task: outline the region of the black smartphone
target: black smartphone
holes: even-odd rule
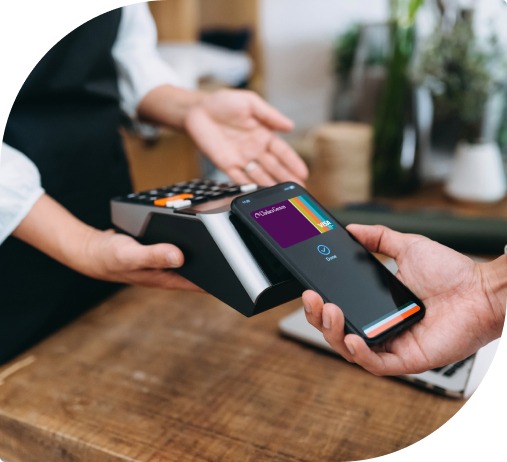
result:
[[[405,286],[371,253],[363,246],[321,205],[302,187],[296,183],[286,182],[237,197],[231,202],[231,210],[264,244],[271,252],[304,287],[314,290],[321,295],[324,301],[337,304],[345,314],[345,331],[359,335],[370,345],[378,343],[412,325],[424,316],[425,308],[422,302]]]

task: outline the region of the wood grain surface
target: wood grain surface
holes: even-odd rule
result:
[[[331,461],[359,460],[382,455],[406,447],[431,433],[455,414],[465,402],[434,395],[393,379],[376,377],[343,360],[280,336],[277,325],[280,319],[299,306],[299,300],[248,319],[207,294],[174,292],[140,288],[127,288],[0,370],[4,375],[0,390],[0,457],[10,462],[127,461]]]

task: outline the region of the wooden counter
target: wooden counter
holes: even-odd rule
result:
[[[355,460],[379,456],[406,447],[433,432],[458,411],[465,402],[434,395],[393,379],[376,377],[344,360],[281,337],[278,331],[278,320],[300,305],[299,300],[248,319],[207,294],[175,292],[141,288],[127,288],[12,362],[0,368],[0,458],[10,462],[123,461],[335,461]]]

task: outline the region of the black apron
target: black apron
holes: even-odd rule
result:
[[[114,196],[128,193],[131,189],[127,164],[119,132],[121,117],[119,106],[116,71],[111,53],[121,17],[121,10],[114,10],[90,21],[72,32],[51,49],[32,71],[17,97],[6,125],[4,141],[29,157],[39,168],[43,189],[81,220],[99,229],[111,228],[109,199]],[[0,363],[6,361],[74,318],[88,308],[117,289],[117,285],[90,279],[67,268],[13,237],[9,237],[0,247]]]

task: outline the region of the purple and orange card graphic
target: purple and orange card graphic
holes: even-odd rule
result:
[[[282,248],[286,248],[333,229],[337,226],[316,206],[314,202],[305,195],[301,195],[251,212],[251,216],[255,219]]]

